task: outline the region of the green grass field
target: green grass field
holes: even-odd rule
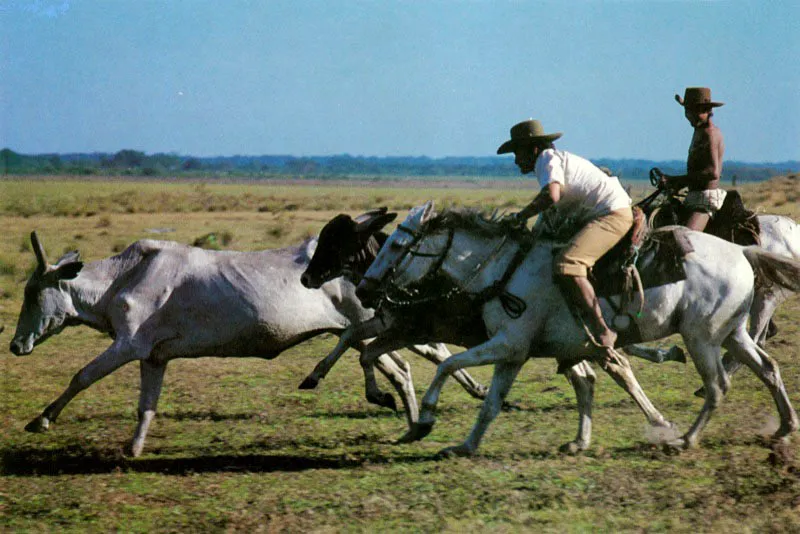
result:
[[[107,257],[140,237],[190,242],[208,232],[228,233],[232,250],[252,250],[296,244],[340,211],[354,215],[382,204],[401,212],[432,197],[437,203],[518,209],[534,195],[534,188],[482,189],[478,187],[308,186],[48,180],[0,181],[0,326],[0,347],[4,348],[0,396],[0,531],[122,531],[126,532],[229,531],[353,532],[357,531],[642,532],[800,532],[800,464],[797,435],[785,455],[774,455],[763,438],[775,424],[775,408],[765,388],[746,370],[735,376],[728,396],[703,434],[700,448],[673,455],[648,442],[644,417],[608,376],[599,375],[595,397],[593,446],[578,457],[558,454],[558,446],[574,437],[577,421],[574,393],[552,360],[530,361],[508,396],[518,409],[501,414],[489,431],[476,458],[436,460],[437,450],[461,442],[473,424],[480,406],[452,381],[444,388],[437,426],[426,440],[409,446],[392,444],[405,430],[405,417],[368,404],[363,397],[363,378],[354,352],[349,352],[315,391],[299,391],[296,386],[336,342],[326,335],[287,351],[274,360],[208,358],[170,363],[158,411],[141,458],[125,458],[123,448],[135,428],[139,370],[129,364],[78,396],[46,434],[29,434],[22,428],[65,388],[73,374],[110,344],[108,337],[83,327],[69,329],[20,359],[7,352],[19,311],[25,279],[35,263],[27,237],[36,228],[52,259],[76,247],[88,261]],[[663,413],[685,431],[702,402],[691,395],[701,382],[691,365],[631,362],[648,395]],[[777,311],[778,336],[769,342],[768,351],[778,361],[792,400],[800,404],[800,299],[793,297]],[[741,187],[749,207],[800,218],[797,177]],[[432,378],[432,365],[408,353],[419,396]],[[491,368],[473,370],[478,379],[488,384]],[[639,186],[633,194],[641,199],[648,191]]]

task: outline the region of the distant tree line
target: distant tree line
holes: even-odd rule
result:
[[[372,157],[344,155],[303,157],[285,155],[201,157],[159,153],[149,155],[140,151],[125,149],[112,154],[104,153],[80,153],[24,155],[6,148],[0,151],[0,173],[7,175],[81,175],[180,177],[299,178],[360,178],[445,177],[505,178],[518,177],[519,173],[511,158],[490,156],[484,157]],[[609,168],[618,176],[626,180],[642,180],[648,178],[649,169],[656,166],[669,174],[679,174],[685,171],[685,161],[654,161],[638,159],[615,159],[603,158],[594,160],[595,164]],[[800,171],[800,161],[774,163],[724,162],[724,179],[729,182],[735,177],[737,182],[757,181]]]

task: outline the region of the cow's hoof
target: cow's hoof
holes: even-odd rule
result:
[[[436,456],[440,459],[445,459],[459,457],[469,457],[474,455],[475,451],[463,444],[462,445],[454,446],[445,448],[438,452]]]
[[[388,408],[397,413],[397,405],[395,400],[393,396],[389,393],[382,393],[376,396],[368,395],[367,399],[369,402],[385,408]]]
[[[588,447],[574,440],[559,447],[559,451],[564,454],[574,455],[578,454],[583,451]]]
[[[46,432],[49,428],[49,420],[43,416],[39,416],[31,421],[25,426],[25,430],[29,432],[39,433]]]
[[[128,446],[125,450],[126,454],[134,458],[138,457],[142,454],[144,446],[144,440],[139,441],[133,440]]]
[[[702,387],[700,388],[694,392],[694,396],[697,397],[701,398],[705,398],[705,389],[706,388]]]
[[[314,389],[319,385],[319,380],[311,376],[307,376],[304,380],[299,386],[298,389],[305,390],[309,390]]]
[[[420,423],[412,423],[411,428],[402,437],[398,439],[397,443],[409,443],[421,440],[428,435],[432,431],[434,424],[433,422],[427,423]]]
[[[685,364],[687,361],[685,351],[678,346],[676,344],[667,351],[666,361],[671,361],[683,363]]]

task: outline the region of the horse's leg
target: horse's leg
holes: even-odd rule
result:
[[[434,364],[438,365],[452,355],[444,344],[440,343],[432,343],[424,345],[413,345],[408,347],[408,349],[423,357]],[[459,370],[453,373],[453,378],[474,398],[482,400],[486,398],[487,388],[478,382],[465,370]]]
[[[460,445],[443,449],[439,454],[446,456],[469,456],[475,453],[486,430],[490,424],[496,417],[502,408],[504,400],[524,362],[524,361],[499,362],[496,364],[489,392],[483,403],[477,420],[466,440]]]
[[[527,357],[527,352],[513,349],[517,346],[530,347],[530,342],[516,344],[509,341],[506,335],[495,335],[488,341],[448,358],[439,365],[432,381],[423,399],[418,423],[412,425],[412,429],[398,440],[402,443],[414,441],[424,438],[432,429],[435,422],[435,410],[441,390],[450,374],[465,367],[485,365],[501,362],[517,362],[521,364]]]
[[[704,403],[695,421],[687,433],[683,436],[667,443],[667,445],[678,448],[690,448],[696,446],[700,433],[709,421],[712,414],[719,404],[728,388],[728,380],[721,363],[720,352],[720,347],[715,345],[708,341],[706,335],[698,335],[691,339],[684,337],[688,350],[694,362],[695,366],[703,381],[705,392]]]
[[[329,354],[315,366],[314,370],[308,375],[300,385],[298,389],[312,389],[316,388],[320,380],[324,378],[335,364],[344,352],[359,341],[375,337],[386,329],[383,322],[375,316],[373,318],[362,323],[352,325],[345,330],[341,335],[337,344]]]
[[[603,370],[609,374],[619,386],[623,388],[633,399],[646,417],[650,425],[655,427],[672,428],[672,424],[664,418],[662,414],[656,409],[644,392],[632,371],[629,361],[616,351],[607,351],[606,355],[596,360]]]
[[[79,393],[125,364],[136,359],[142,359],[148,354],[138,354],[127,341],[117,340],[107,349],[74,375],[65,391],[38,416],[26,425],[25,430],[31,432],[42,432],[48,430],[50,422],[55,422],[60,413],[69,402]]]
[[[561,451],[573,454],[588,448],[591,442],[592,422],[592,407],[596,374],[587,362],[583,361],[566,371],[565,376],[573,387],[576,394],[577,405],[579,414],[579,422],[577,436],[574,440],[559,447]]]
[[[150,425],[155,415],[158,401],[161,392],[166,363],[156,364],[145,360],[140,362],[140,394],[138,412],[138,424],[130,444],[129,450],[132,456],[137,457],[141,454]]]
[[[749,335],[760,347],[764,348],[767,337],[768,328],[773,315],[778,306],[785,298],[781,290],[774,291],[770,288],[760,288],[755,294],[750,310],[749,316],[750,318]],[[739,370],[743,364],[736,358],[727,351],[723,357],[723,364],[725,369],[730,377]],[[704,397],[704,389],[700,388],[695,392],[695,396]]]
[[[663,363],[669,361],[674,361],[682,363],[686,363],[686,359],[684,351],[678,346],[674,345],[668,349],[662,349],[635,344],[623,347],[624,351],[630,355],[655,363]]]
[[[389,381],[398,393],[404,406],[407,420],[409,427],[418,420],[418,408],[413,383],[410,366],[400,355],[392,351],[387,354],[382,354],[374,360],[375,366]],[[385,401],[386,397],[391,401],[389,405],[380,402],[376,403],[396,410],[396,403],[390,394],[378,391],[376,399],[370,399],[370,395],[376,395],[370,389],[377,388],[371,363],[368,369],[364,367],[365,379],[367,390],[367,399],[374,403],[376,400]],[[365,353],[369,353],[369,347]],[[367,378],[368,373],[371,380]]]
[[[772,438],[776,439],[784,438],[798,429],[798,420],[797,415],[789,399],[776,362],[768,356],[766,352],[753,341],[742,326],[731,334],[725,341],[724,345],[736,359],[749,367],[762,381],[767,387],[772,395],[781,419],[781,426]]]
[[[766,342],[768,335],[772,318],[777,308],[788,296],[782,289],[776,288],[760,288],[756,290],[750,312],[750,326],[748,330],[750,336],[762,349],[766,347]],[[731,356],[730,358],[731,362],[735,361]],[[732,370],[728,372],[736,372]]]

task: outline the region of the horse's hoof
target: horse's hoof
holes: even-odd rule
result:
[[[319,380],[311,376],[307,376],[304,380],[299,386],[298,389],[305,390],[309,390],[314,389],[319,385]]]
[[[571,441],[559,447],[559,451],[564,454],[575,455],[583,451],[588,447],[582,445],[576,441]]]
[[[475,453],[472,449],[462,444],[457,446],[448,447],[443,449],[437,453],[436,457],[440,459],[446,459],[460,457],[469,457],[474,455]]]
[[[31,421],[25,426],[25,430],[29,432],[38,433],[46,432],[49,428],[49,420],[43,416],[39,416]]]
[[[663,448],[666,453],[677,454],[694,446],[692,442],[685,437],[682,437],[667,441],[663,444]]]
[[[521,411],[522,409],[518,404],[504,401],[501,407],[502,411],[506,412],[510,412]]]
[[[397,440],[397,443],[410,443],[421,440],[429,434],[432,430],[434,423],[418,423],[412,423],[410,428],[402,437]]]
[[[668,350],[667,355],[667,361],[673,361],[683,363],[685,364],[687,361],[685,351],[679,347],[680,346],[675,345]]]

